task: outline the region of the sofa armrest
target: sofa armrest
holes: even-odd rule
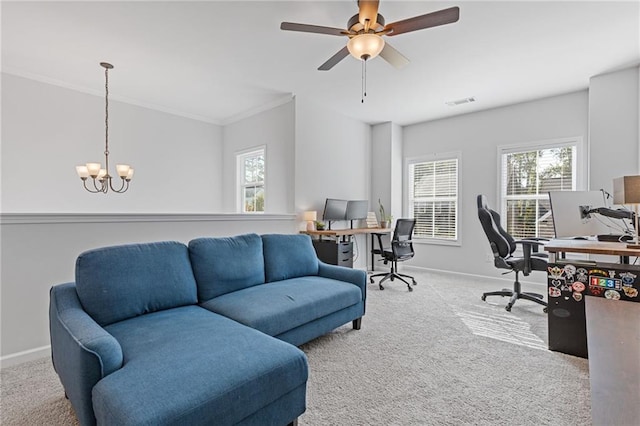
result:
[[[362,293],[362,300],[366,301],[366,272],[361,270],[327,264],[319,260],[319,268],[318,275],[322,277],[338,280],[351,283],[359,287]]]
[[[103,328],[99,325],[84,311],[77,295],[74,282],[53,286],[50,291],[49,322],[53,365],[64,387],[67,396],[72,404],[81,424],[95,424],[91,396],[92,389],[99,380],[122,367],[123,363],[123,354],[119,342]]]

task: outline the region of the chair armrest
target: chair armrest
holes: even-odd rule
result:
[[[123,355],[121,347],[118,341],[87,314],[82,307],[77,295],[74,282],[60,285],[53,286],[50,291],[50,299],[49,314],[52,357],[54,368],[60,378],[66,393],[74,408],[81,424],[91,424],[95,422],[92,406],[91,393],[96,383],[104,377],[121,368],[123,364]]]
[[[319,260],[319,268],[318,275],[325,278],[329,278],[346,282],[356,285],[361,289],[362,296],[362,300],[366,301],[366,272],[361,270],[327,264]]]
[[[535,238],[529,238],[521,240],[516,240],[514,243],[522,245],[525,262],[523,273],[524,275],[528,275],[532,272],[531,263],[531,255],[532,251],[536,253],[539,246],[545,246],[543,241],[547,241],[547,240]]]

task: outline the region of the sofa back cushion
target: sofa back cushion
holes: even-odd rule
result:
[[[87,251],[81,254],[76,260],[76,290],[83,308],[102,326],[108,325],[123,320],[147,313],[197,303],[197,294],[196,285],[189,259],[188,250],[184,244],[177,242],[158,242],[108,247]]]
[[[198,238],[189,242],[189,252],[192,265],[197,284],[198,294],[198,299],[203,302],[218,296],[245,288],[265,283],[265,276],[263,246],[260,236],[256,234],[247,234],[232,237],[216,238]]]
[[[266,282],[273,282],[293,278],[318,274],[319,265],[317,256],[312,244],[310,236],[301,234],[296,235],[272,234],[262,235],[264,253],[265,273]]]

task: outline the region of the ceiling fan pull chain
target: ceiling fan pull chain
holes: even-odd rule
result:
[[[367,96],[366,91],[366,60],[362,60],[361,75],[361,103],[364,103],[364,97],[366,97]]]

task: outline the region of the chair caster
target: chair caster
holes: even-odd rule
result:
[[[413,288],[410,286],[408,286],[408,291],[411,292],[413,291]]]
[[[370,283],[373,284],[375,283],[373,278],[371,276],[370,281]]]
[[[506,311],[509,312],[511,311],[512,305],[510,304],[508,304],[505,308]]]
[[[416,283],[415,279],[412,280],[412,285],[416,286],[417,285],[417,281]]]
[[[384,290],[385,289],[383,285],[381,284],[379,284],[379,288],[380,290]]]
[[[546,307],[544,307],[543,310],[544,313],[548,313],[548,308]]]
[[[486,295],[483,294],[481,297],[482,302],[483,301],[486,301]]]

